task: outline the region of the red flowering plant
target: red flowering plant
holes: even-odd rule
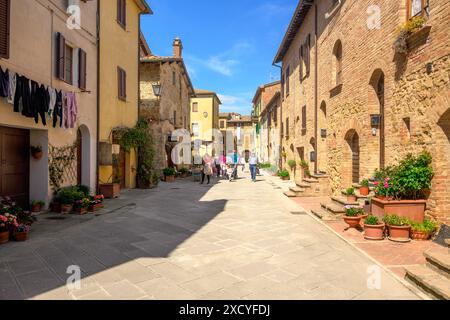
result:
[[[0,232],[13,231],[18,227],[19,227],[16,216],[12,215],[8,213],[3,213],[5,214],[0,215]]]
[[[86,198],[83,199],[75,201],[74,207],[75,209],[88,208],[90,204],[90,200]]]
[[[98,201],[98,203],[102,203],[104,200],[104,195],[96,195],[95,197],[94,195],[94,200]]]

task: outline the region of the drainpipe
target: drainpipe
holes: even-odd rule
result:
[[[100,130],[100,74],[100,0],[98,0],[97,3],[97,131],[96,135],[97,137],[96,142],[97,140],[96,147],[96,179],[95,183],[96,193],[99,194],[99,170],[100,166],[99,157],[99,152]]]
[[[281,171],[282,167],[282,137],[280,133],[279,135],[279,165]],[[282,112],[283,108],[282,106],[283,102],[281,97],[283,97],[284,93],[283,91],[280,96],[280,102],[281,100],[280,109],[279,115],[280,113],[280,119],[279,124],[282,130],[284,130],[283,125],[282,118],[283,120],[283,114]],[[282,66],[278,65],[274,62],[272,65],[280,69],[280,76],[282,72]],[[284,90],[282,86],[281,90]],[[282,82],[281,75],[280,77],[280,78]]]
[[[315,174],[318,174],[318,118],[318,11],[317,4],[315,4],[315,60],[315,78],[314,93],[315,115],[315,159],[314,170]]]

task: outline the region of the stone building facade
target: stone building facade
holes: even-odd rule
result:
[[[13,105],[4,98],[0,98],[0,196],[10,196],[25,208],[34,200],[44,201],[48,204],[57,188],[80,183],[90,187],[93,192],[96,188],[97,162],[97,57],[97,12],[98,1],[79,1],[74,7],[67,1],[1,1],[0,12],[1,19],[0,28],[0,65],[3,71],[8,70],[43,87],[74,94],[79,108],[73,125],[61,127],[59,121],[53,126],[53,118],[45,114],[35,120],[20,112],[14,112]],[[42,158],[36,160],[30,153],[30,146],[42,148]],[[73,28],[74,21],[71,17],[74,9],[82,15],[81,24]],[[31,97],[32,103],[38,103],[36,98]],[[46,124],[41,118],[46,118]]]
[[[259,120],[255,123],[256,145],[256,151],[260,161],[265,162],[269,162],[269,146],[271,143],[269,140],[269,123],[271,126],[270,115],[270,110],[267,109],[269,103],[276,94],[280,92],[281,88],[281,82],[279,81],[270,83],[259,86],[252,101],[253,105],[252,110],[252,115]]]
[[[150,134],[153,138],[155,149],[155,170],[161,170],[166,167],[174,165],[171,158],[171,154],[172,150],[178,142],[172,139],[172,133],[176,130],[181,129],[190,130],[190,99],[195,96],[195,92],[182,57],[182,44],[181,40],[177,38],[173,44],[174,53],[172,57],[166,57],[153,55],[141,57],[140,80],[140,115],[148,119],[150,123]]]
[[[310,170],[315,173],[326,172],[334,194],[340,194],[341,190],[368,177],[372,177],[376,169],[396,163],[409,152],[418,153],[427,149],[432,155],[436,175],[433,181],[433,188],[428,201],[428,213],[445,222],[450,222],[450,100],[449,96],[450,42],[448,35],[448,22],[450,18],[450,3],[445,0],[413,1],[409,0],[393,1],[383,0],[376,3],[366,0],[335,1],[331,0],[309,2],[300,0],[275,59],[275,63],[282,63],[282,93],[283,149],[287,159],[310,161]],[[408,50],[406,54],[396,53],[393,46],[398,34],[399,27],[416,14],[425,18],[425,25],[407,39]]]

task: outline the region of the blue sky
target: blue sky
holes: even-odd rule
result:
[[[154,16],[143,16],[142,23],[142,30],[154,54],[161,55],[172,55],[172,41],[177,35],[182,39],[184,48],[183,54],[190,76],[195,87],[215,91],[220,95],[223,103],[220,112],[239,112],[243,114],[251,114],[251,101],[257,88],[261,84],[279,79],[279,69],[272,66],[272,62],[281,41],[297,4],[297,0],[188,0],[165,0],[155,1],[147,0],[154,12]]]

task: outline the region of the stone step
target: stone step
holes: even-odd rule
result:
[[[284,191],[284,195],[290,198],[297,197],[297,194],[294,192],[290,191],[286,191],[285,193]]]
[[[305,178],[304,177],[303,182],[312,183],[318,183],[320,182],[316,179],[312,178]]]
[[[330,177],[326,174],[311,174],[310,177],[314,179],[327,179]]]
[[[319,218],[324,221],[335,221],[340,220],[340,217],[338,215],[330,214],[329,212],[322,208],[318,209],[315,209],[311,211],[313,214]]]
[[[369,195],[365,196],[366,195],[361,195],[359,192],[359,190],[355,190],[355,194],[358,199],[364,200],[369,198],[370,197],[374,197],[375,195],[375,193],[370,192]],[[346,190],[342,190],[341,194],[342,194],[343,197],[346,197]]]
[[[297,186],[293,186],[295,187],[290,187],[289,190],[295,193],[303,193],[305,191],[304,188]]]
[[[409,266],[405,267],[406,274],[405,278],[412,283],[425,292],[431,296],[436,299],[443,300],[450,300],[450,280],[442,275],[427,267],[423,265],[416,265],[414,266]]]
[[[336,215],[341,215],[345,213],[345,208],[334,203],[321,203],[321,207],[328,211],[329,212]]]
[[[353,206],[358,206],[361,204],[358,202],[348,202],[346,197],[333,197],[331,198],[334,203],[338,205],[344,206],[348,205]]]
[[[297,186],[301,188],[311,188],[311,184],[302,182],[303,183],[297,183]]]
[[[450,280],[450,255],[447,249],[443,248],[434,248],[424,251],[424,255],[427,261],[427,266],[433,269]]]

